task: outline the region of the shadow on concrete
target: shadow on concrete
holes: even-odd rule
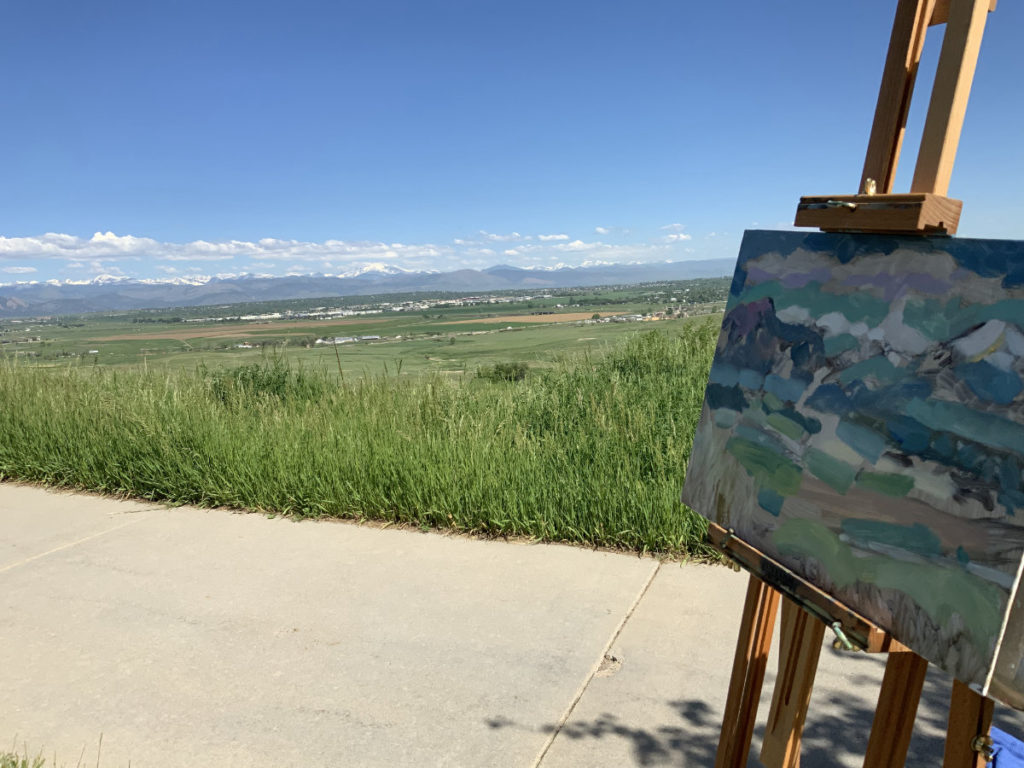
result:
[[[570,719],[558,734],[555,744],[560,740],[623,740],[627,742],[634,766],[710,766],[714,764],[721,725],[722,712],[701,699],[680,699],[666,702],[679,721],[643,727],[634,723],[624,722],[615,714],[606,712],[591,720]],[[853,661],[863,669],[846,676],[847,690],[817,691],[804,729],[801,768],[830,768],[861,765],[872,726],[883,658],[858,656]],[[931,667],[922,695],[906,764],[907,768],[932,768],[942,761],[951,682],[943,673]],[[997,706],[995,723],[1005,730],[1019,734],[1024,733],[1024,714]],[[758,756],[764,733],[764,723],[758,723],[747,768],[761,768]],[[490,728],[525,727],[499,716],[486,722]],[[770,700],[773,680],[770,675],[765,684],[762,700]],[[539,729],[550,734],[556,725],[548,723]],[[609,755],[620,755],[620,751],[610,750]],[[843,661],[849,665],[851,658],[845,655]]]

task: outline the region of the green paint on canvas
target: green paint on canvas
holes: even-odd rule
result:
[[[941,554],[941,541],[929,528],[919,523],[903,525],[876,520],[858,519],[847,519],[842,521],[841,528],[843,532],[861,546],[867,546],[871,544],[881,544],[923,556],[937,556]]]
[[[820,562],[825,568],[830,578],[839,589],[844,589],[853,585],[858,579],[858,565],[850,547],[846,545],[823,524],[815,521],[795,518],[784,521],[772,534],[772,540],[780,553],[786,556],[812,557]]]
[[[945,301],[915,297],[910,297],[906,303],[903,314],[903,320],[905,324],[917,330],[933,341],[945,341],[961,335],[978,325],[993,319],[1001,320],[1018,325],[1020,317],[1024,316],[1024,301],[1017,299],[1006,299],[989,304],[968,303],[964,305],[962,297],[955,297]]]
[[[767,424],[767,416],[763,410],[754,403],[748,408],[743,411],[742,418],[744,422],[762,428]]]
[[[763,404],[770,410],[774,411],[783,409],[785,407],[785,403],[775,395],[769,392],[765,392],[762,398]]]
[[[824,339],[824,346],[825,354],[830,357],[838,355],[848,350],[856,348],[859,344],[858,339],[850,334],[841,334],[836,336]]]
[[[797,494],[800,486],[801,469],[785,457],[764,446],[739,437],[733,437],[726,443],[726,450],[734,456],[745,469],[763,485],[768,487],[784,497]]]
[[[1005,595],[1000,587],[957,566],[953,567],[940,563],[911,563],[880,556],[854,556],[852,549],[821,523],[809,520],[793,519],[783,523],[772,535],[773,542],[782,555],[813,559],[820,562],[838,589],[845,589],[859,582],[904,593],[917,603],[931,619],[941,626],[947,626],[954,615],[959,615],[975,650],[983,657],[989,656],[1001,624]]]
[[[772,298],[777,311],[792,306],[798,306],[806,309],[812,317],[820,317],[833,312],[840,312],[850,322],[864,322],[870,327],[880,324],[889,313],[889,304],[864,291],[839,296],[821,289],[821,283],[811,282],[800,288],[788,288],[778,281],[768,281],[752,287],[748,286],[743,290],[742,303],[748,303],[765,298]]]
[[[739,416],[738,412],[725,408],[713,409],[711,414],[714,425],[721,429],[728,429],[734,426]]]
[[[864,579],[881,588],[901,591],[908,595],[938,624],[946,627],[955,613],[960,616],[980,656],[989,654],[1001,627],[1005,596],[1001,588],[959,567],[905,562],[880,558],[869,558],[864,566],[875,570]]]
[[[979,412],[959,403],[913,398],[906,407],[906,414],[932,430],[943,432],[948,432],[984,445],[1024,453],[1024,428],[998,415]]]
[[[836,430],[837,437],[844,443],[870,462],[875,463],[886,448],[886,442],[884,437],[873,429],[846,421],[841,419]]]
[[[759,506],[767,511],[771,514],[776,517],[780,515],[785,498],[769,488],[762,488],[758,493],[758,502]]]
[[[911,298],[907,299],[903,314],[903,320],[906,325],[918,331],[931,340],[938,341],[950,338],[950,318],[955,317],[959,308],[960,298],[951,299],[947,302],[931,299]]]
[[[806,433],[803,427],[796,422],[776,412],[768,415],[767,420],[768,424],[782,434],[793,440],[798,440]]]
[[[841,371],[839,375],[840,381],[845,385],[869,378],[875,378],[879,383],[886,384],[894,383],[908,376],[910,372],[906,369],[895,367],[887,358],[879,356],[867,359],[850,366]]]
[[[804,458],[808,469],[811,473],[841,494],[845,494],[853,482],[857,469],[844,462],[814,448],[809,448],[806,452]]]
[[[913,489],[915,481],[911,477],[897,474],[874,472],[864,470],[857,475],[856,482],[859,487],[872,491],[894,497],[903,497]]]
[[[958,335],[969,329],[978,323],[994,319],[1004,321],[1011,324],[1019,324],[1021,318],[1024,314],[1024,301],[1017,299],[1005,299],[991,304],[972,304],[965,307],[958,313],[957,324],[952,330]]]

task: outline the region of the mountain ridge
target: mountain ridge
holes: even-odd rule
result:
[[[71,314],[122,310],[155,309],[291,299],[340,297],[353,295],[434,291],[477,293],[496,290],[545,289],[639,283],[731,275],[734,265],[733,259],[709,259],[691,261],[547,268],[524,268],[501,264],[480,270],[465,268],[448,272],[412,271],[377,263],[342,275],[310,274],[275,276],[248,273],[205,276],[137,279],[103,274],[87,281],[24,281],[0,285],[0,317]]]

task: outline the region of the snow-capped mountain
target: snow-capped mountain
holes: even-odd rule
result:
[[[734,262],[730,259],[639,264],[606,264],[578,267],[523,268],[500,264],[483,270],[463,269],[451,272],[411,271],[381,263],[366,264],[347,273],[274,276],[259,274],[242,274],[138,279],[106,274],[83,281],[22,281],[0,286],[0,317],[87,313],[102,311],[193,306],[258,301],[405,292],[434,291],[474,293],[499,290],[635,284],[642,282],[727,276],[733,272]]]

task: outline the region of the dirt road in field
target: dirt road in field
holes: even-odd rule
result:
[[[506,315],[454,321],[447,323],[452,325],[482,323],[509,323],[513,322],[526,323],[542,323],[573,322],[591,319],[595,313],[591,312],[579,312],[575,313],[560,313],[536,315]],[[604,317],[612,316],[618,314],[614,312],[597,313]]]
[[[384,318],[374,317],[300,321],[276,321],[241,323],[228,323],[198,327],[191,327],[185,324],[181,327],[172,327],[165,330],[118,334],[90,339],[97,342],[133,340],[151,340],[160,339],[183,340],[198,338],[235,338],[255,335],[278,334],[293,331],[309,330],[356,325],[372,325],[376,331],[381,323],[401,318]],[[547,323],[570,322],[590,319],[594,313],[579,312],[541,315],[505,315],[439,322],[439,324],[452,325],[490,323]],[[602,312],[600,316],[605,317],[617,314],[613,312]]]
[[[182,340],[196,338],[211,338],[234,337],[285,332],[292,330],[312,329],[353,325],[379,325],[382,321],[378,318],[369,319],[363,318],[304,321],[276,321],[244,323],[220,324],[212,326],[172,328],[163,331],[119,334],[92,339],[92,341],[108,341],[162,339]]]

